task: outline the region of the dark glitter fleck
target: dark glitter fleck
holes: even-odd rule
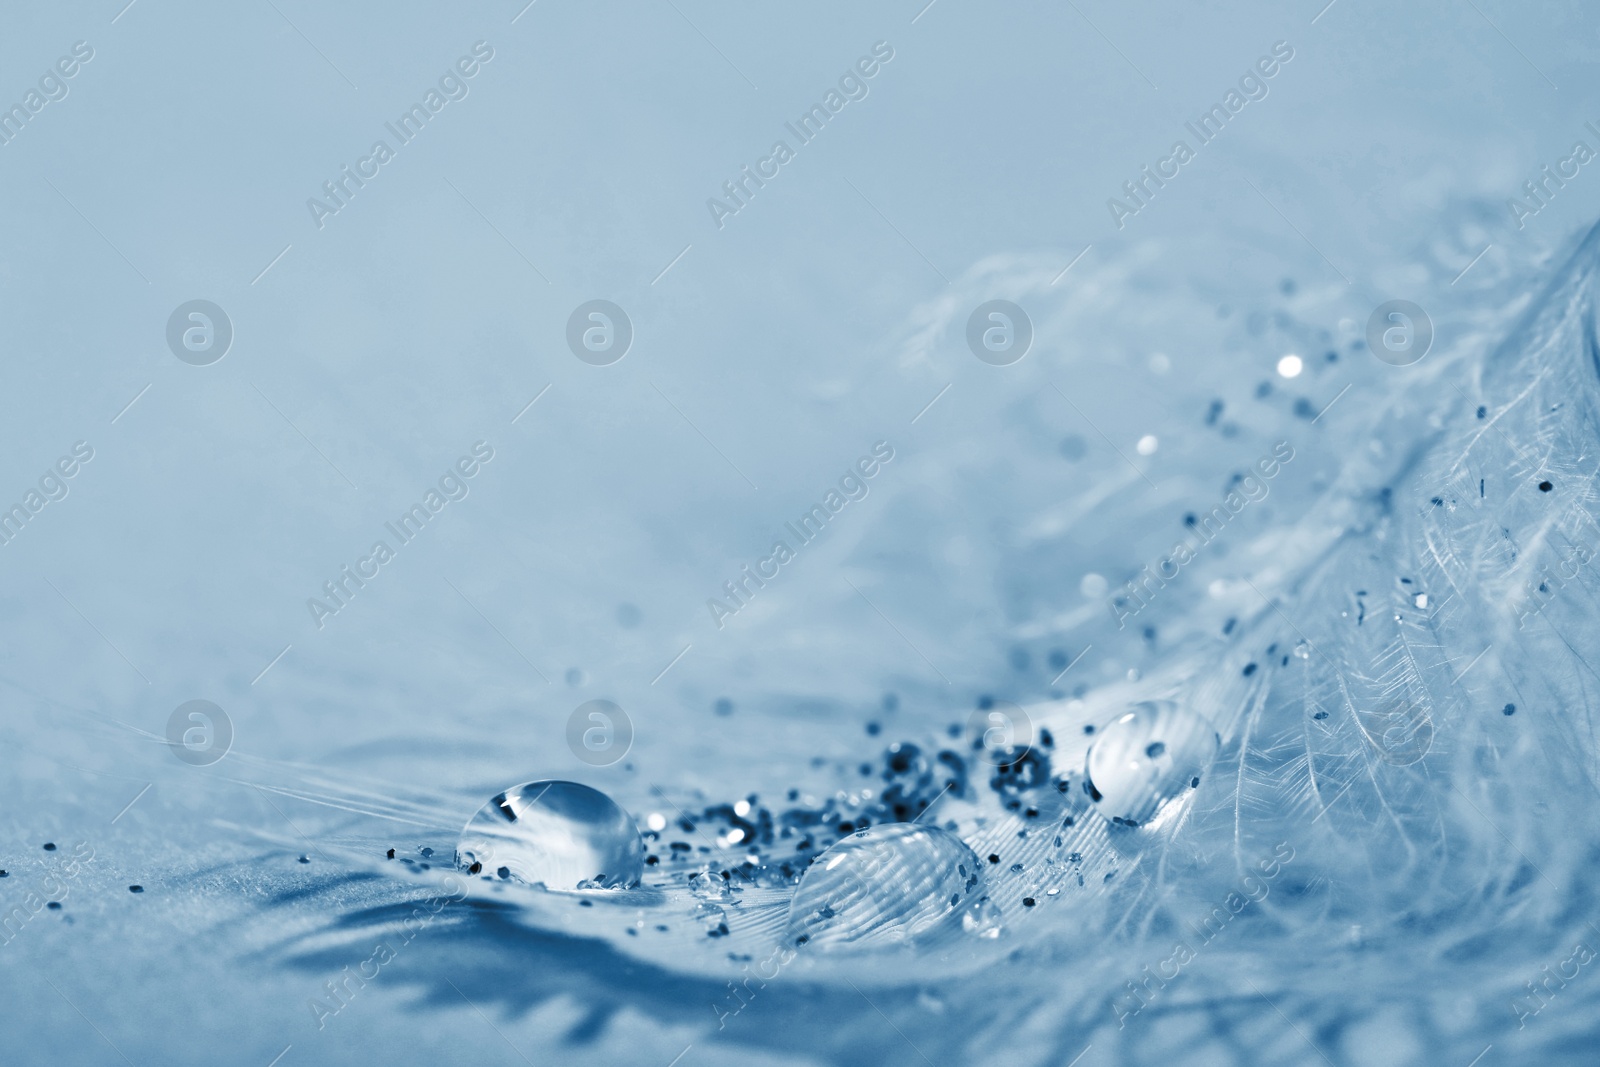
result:
[[[870,736],[877,736],[881,731],[881,726],[876,722],[868,722],[865,727],[866,733]]]
[[[131,885],[128,887],[131,894],[132,893],[138,894],[144,892],[144,887],[141,885]]]
[[[509,868],[505,866],[500,866],[496,871],[497,876],[502,879],[510,879],[510,873]]]
[[[470,874],[479,874],[482,870],[482,866],[481,862],[475,862],[470,865],[468,869]]]
[[[1538,485],[1539,491],[1549,493],[1553,488],[1553,484],[1549,481],[1541,481]]]
[[[1165,753],[1166,747],[1163,742],[1155,741],[1146,746],[1145,750],[1147,757],[1154,758],[1160,757]]]
[[[310,862],[309,857],[305,855],[298,856],[298,862],[305,864],[309,864]]]
[[[1257,669],[1257,665],[1253,662],[1246,665],[1243,669],[1242,674],[1247,677],[1253,675]]]
[[[48,842],[43,845],[43,849],[46,851],[55,851],[57,847],[53,842]]]
[[[1482,419],[1486,418],[1487,412],[1487,406],[1479,405],[1476,411],[1477,418]]]
[[[59,901],[50,901],[46,906],[51,910],[61,910],[62,906]]]
[[[1325,720],[1328,716],[1328,712],[1324,711],[1319,711],[1312,716],[1316,720]]]
[[[989,863],[994,864],[998,864],[1000,861],[998,854],[990,853],[987,858]]]
[[[433,854],[433,849],[430,847],[424,847],[420,849],[420,854],[425,857],[431,857]]]
[[[1036,906],[1036,900],[1032,897],[1025,897],[1022,901],[1023,905],[1030,908]]]
[[[389,859],[394,859],[396,856],[396,850],[393,848],[389,848],[386,853],[386,857]]]
[[[1515,704],[1511,703],[1507,703],[1503,709],[1503,714],[1506,716],[1510,716],[1515,714],[1516,708]]]

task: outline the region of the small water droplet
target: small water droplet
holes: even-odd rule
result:
[[[973,903],[962,915],[962,928],[967,934],[984,939],[993,940],[1000,938],[1005,932],[1002,914],[997,906],[985,896]]]
[[[1166,804],[1190,788],[1190,781],[1204,771],[1216,754],[1220,740],[1210,724],[1197,714],[1168,701],[1139,703],[1104,728],[1086,756],[1086,791],[1100,813],[1115,822],[1136,826],[1150,822]]]
[[[456,866],[481,871],[507,869],[511,880],[558,890],[582,888],[624,888],[637,885],[642,877],[644,845],[632,818],[605,794],[584,785],[563,781],[537,781],[507,790],[482,807],[464,829],[456,849]]]
[[[1304,640],[1300,640],[1294,647],[1293,652],[1295,657],[1304,660],[1309,659],[1310,651],[1309,643]]]
[[[726,914],[723,908],[713,903],[704,902],[697,905],[693,912],[693,917],[701,926],[710,937],[723,936],[727,934]]]
[[[791,943],[804,936],[809,944],[824,949],[874,948],[915,942],[969,902],[975,892],[981,892],[982,876],[979,859],[961,839],[941,828],[900,823],[875,826],[845,837],[816,858],[804,873],[790,907],[787,935]]]

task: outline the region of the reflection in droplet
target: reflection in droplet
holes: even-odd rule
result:
[[[1209,724],[1199,715],[1170,701],[1140,703],[1102,729],[1087,755],[1085,789],[1099,811],[1113,822],[1135,826],[1150,822],[1167,803],[1194,786],[1216,755],[1221,740]]]
[[[505,868],[510,879],[555,890],[632,887],[640,883],[643,867],[643,844],[632,818],[605,794],[584,785],[563,781],[536,781],[502,792],[480,809],[463,831],[456,850],[456,864],[474,874],[490,874]]]
[[[787,934],[790,941],[828,949],[871,948],[913,943],[960,909],[981,887],[982,875],[978,858],[962,840],[943,829],[902,823],[875,826],[842,839],[817,857],[805,871],[790,907]]]

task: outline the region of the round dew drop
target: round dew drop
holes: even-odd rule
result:
[[[1203,717],[1170,701],[1139,703],[1101,730],[1086,757],[1085,789],[1099,813],[1117,824],[1137,826],[1150,822],[1170,803],[1195,785],[1217,754],[1221,739]]]
[[[899,823],[871,827],[844,838],[816,857],[804,873],[790,906],[786,939],[825,950],[868,949],[913,944],[945,926],[945,921],[982,894],[983,874],[978,858],[960,838],[938,827]]]
[[[632,818],[603,792],[577,783],[553,780],[533,782],[510,789],[492,798],[465,826],[456,849],[456,865],[471,873],[502,878],[554,890],[634,887],[642,878],[644,845]]]

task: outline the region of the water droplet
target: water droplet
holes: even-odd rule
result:
[[[961,839],[941,828],[900,823],[872,827],[840,840],[815,859],[804,873],[790,907],[787,934],[790,941],[805,936],[808,944],[825,949],[874,948],[915,942],[969,902],[975,892],[981,890],[982,876],[979,859]]]
[[[1199,776],[1215,757],[1220,741],[1212,726],[1200,716],[1169,701],[1139,703],[1103,729],[1087,754],[1085,790],[1100,813],[1115,822],[1139,826],[1152,820],[1165,805],[1191,787],[1191,780]]]
[[[1005,932],[1002,914],[997,906],[985,896],[973,902],[962,915],[962,928],[967,934],[984,939],[993,940],[1000,938]]]
[[[693,917],[701,926],[709,936],[715,937],[727,935],[726,912],[719,906],[712,903],[701,903],[696,906],[693,912]]]
[[[1309,659],[1310,651],[1309,642],[1302,640],[1295,645],[1293,650],[1295,657],[1304,660]]]
[[[556,890],[583,888],[627,888],[638,884],[642,876],[643,844],[632,818],[604,793],[583,785],[564,781],[537,781],[507,790],[482,807],[464,829],[456,850],[457,867],[482,871],[508,870],[512,880]]]

